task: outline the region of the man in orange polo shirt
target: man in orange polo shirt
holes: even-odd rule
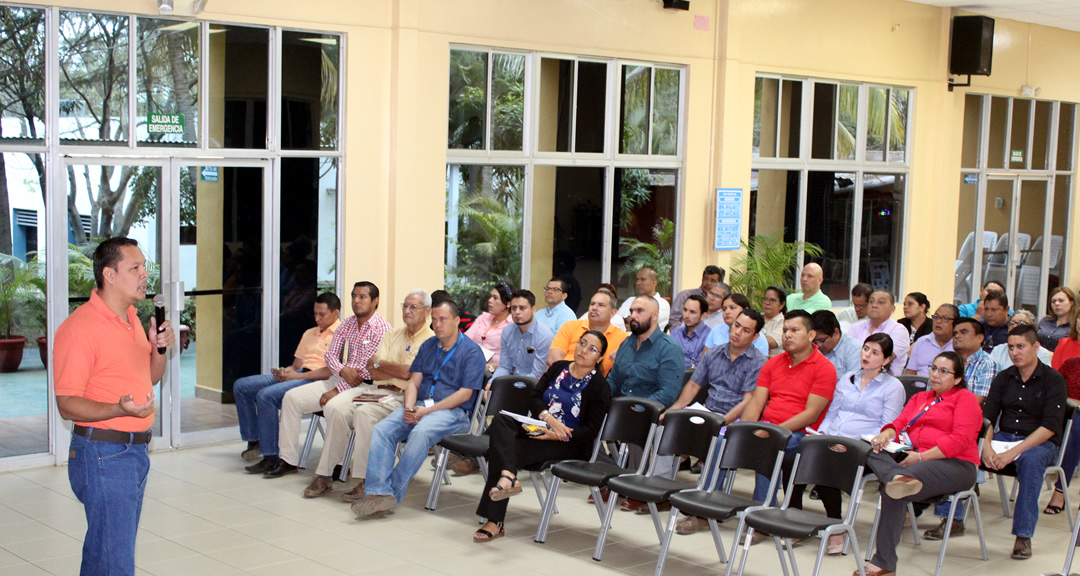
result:
[[[156,399],[153,389],[165,372],[166,356],[157,350],[171,347],[175,339],[168,322],[164,322],[159,335],[155,321],[151,319],[149,334],[144,333],[133,304],[146,298],[148,272],[145,257],[135,240],[117,236],[101,243],[94,252],[93,260],[96,285],[88,303],[77,308],[58,328],[54,337],[54,386],[59,414],[74,423],[69,455],[69,479],[74,493],[84,505],[88,527],[84,540],[81,574],[134,574],[135,541],[149,466],[148,451]]]
[[[602,369],[605,375],[611,370],[615,356],[615,352],[627,337],[627,333],[611,324],[611,320],[617,311],[617,297],[611,292],[601,288],[591,298],[587,319],[566,321],[551,342],[547,362],[548,366],[559,360],[573,360],[576,344],[587,330],[595,330],[603,333],[607,341],[608,356],[602,361]]]

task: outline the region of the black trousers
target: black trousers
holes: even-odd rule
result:
[[[489,496],[489,492],[498,482],[503,470],[507,470],[517,475],[519,468],[554,460],[577,459],[587,459],[590,455],[591,445],[578,441],[563,442],[538,440],[530,438],[518,422],[509,416],[499,414],[494,417],[486,432],[490,439],[490,446],[487,458],[488,462],[488,476],[476,514],[493,522],[504,521],[509,500],[492,501]]]

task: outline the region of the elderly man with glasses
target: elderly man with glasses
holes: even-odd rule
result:
[[[901,375],[907,362],[910,345],[910,332],[891,317],[895,309],[895,301],[893,296],[890,292],[883,290],[877,290],[872,293],[870,297],[867,318],[854,324],[847,333],[856,340],[862,342],[870,335],[876,333],[887,333],[893,341],[893,349],[895,358],[890,366],[890,373],[894,375]]]
[[[937,309],[932,317],[932,332],[919,338],[913,345],[904,374],[913,375],[929,378],[929,369],[937,355],[943,352],[953,350],[953,331],[954,323],[959,317],[959,312],[957,306],[950,304],[943,304]]]

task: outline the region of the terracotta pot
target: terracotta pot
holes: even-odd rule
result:
[[[36,338],[37,344],[38,342],[40,358],[43,366],[47,367],[48,363],[48,342],[47,337],[40,337]]]
[[[11,335],[12,336],[0,337],[0,373],[8,373],[17,371],[21,363],[26,341],[25,336]]]

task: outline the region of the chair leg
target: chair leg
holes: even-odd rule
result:
[[[958,503],[958,498],[954,496],[950,498],[950,504],[942,539],[938,560],[935,573],[935,576],[939,576],[942,568],[952,525],[954,521],[955,510]]]
[[[432,478],[431,486],[425,509],[432,511],[436,510],[438,499],[442,484],[441,480],[447,473],[447,468],[448,458],[450,451],[439,447],[437,449],[436,469]]]
[[[880,522],[881,508],[881,496],[879,495],[874,518],[872,525],[872,528],[868,542],[865,560],[870,561],[871,559],[871,555],[875,545]],[[912,521],[914,524],[914,516],[912,513]]]
[[[604,516],[594,551],[593,559],[597,561],[602,561],[603,550],[610,527],[613,514],[616,507],[613,504],[618,494],[611,490],[609,498],[612,501],[605,506]]]
[[[661,536],[661,546],[656,565],[654,576],[662,576],[663,568],[677,521],[678,515],[678,511],[673,505],[666,530]]]
[[[321,424],[322,416],[316,414],[312,414],[308,432],[301,452],[297,466],[299,468],[306,468],[306,463],[310,454],[315,435],[317,431],[322,435],[322,429]]]
[[[727,563],[728,559],[719,533],[718,524],[715,519],[709,518],[708,521],[710,529],[718,555],[719,559],[721,563]]]
[[[982,558],[984,561],[988,561],[988,557],[983,527],[981,519],[981,512],[977,497],[972,490],[972,495],[969,499],[969,505],[974,511],[978,536],[979,536]]]
[[[744,571],[749,550],[751,545],[753,529],[745,525],[744,520],[740,519],[739,531],[736,533],[739,534],[745,528],[745,533],[741,557],[739,563],[739,567],[738,576],[743,576]],[[724,576],[730,576],[732,569],[734,566],[735,562],[730,562],[727,570]],[[734,558],[736,547],[732,552],[732,557]]]
[[[728,562],[728,567],[725,573],[725,576],[731,576],[732,571],[736,563],[736,555],[741,546],[742,535],[745,528],[744,517],[744,513],[738,513],[737,516],[739,520],[733,540],[733,543]],[[745,560],[745,554],[748,548],[744,548],[743,560]],[[742,575],[742,568],[739,569],[739,574]]]
[[[349,437],[341,465],[341,472],[339,478],[340,481],[344,482],[348,481],[351,465],[351,461],[354,450],[355,434],[356,436],[355,430],[353,430]]]
[[[1077,545],[1080,538],[1080,521],[1073,528],[1071,537],[1063,568],[1060,573],[1061,576],[1069,576],[1071,571],[1073,561]]]
[[[921,538],[918,529],[917,520],[913,504],[909,501],[908,506],[908,511],[910,519],[910,525],[913,536],[913,543],[917,546],[921,545]]]
[[[999,494],[1004,515],[1007,519],[1012,517],[1012,513],[1009,505],[1010,499],[1009,493],[1006,488],[1004,477],[1000,474],[996,474],[999,490]]]
[[[790,539],[783,539],[774,536],[773,540],[779,554],[781,565],[783,570],[784,576],[789,576],[789,572],[784,555],[785,549],[786,547],[789,554],[792,567],[794,571],[794,576],[799,576],[796,562],[793,553],[793,547],[791,544]]]
[[[852,551],[856,562],[857,569],[861,576],[865,576],[865,567],[862,560],[862,556],[859,548],[855,531],[853,526],[845,526],[845,532],[847,535],[847,539],[851,544]]]
[[[561,478],[554,476],[550,487],[547,493],[536,535],[534,541],[540,543],[546,542],[546,538],[555,503],[562,480]]]
[[[649,501],[647,504],[653,524],[659,540],[663,540],[663,528],[661,520],[660,522],[659,512],[657,508],[657,504]]]

